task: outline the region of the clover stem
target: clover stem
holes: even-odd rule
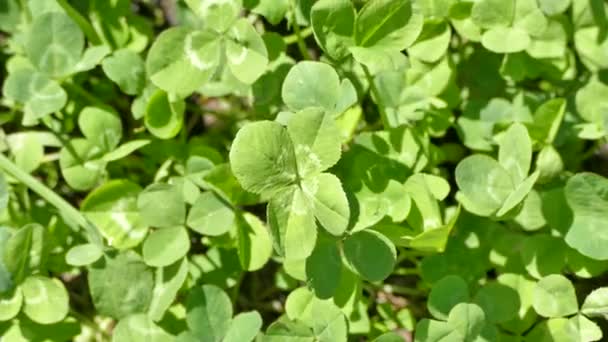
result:
[[[296,34],[293,34],[286,36],[283,38],[286,45],[290,45],[298,42],[299,38]],[[308,27],[300,31],[300,39],[304,39],[312,35],[313,33],[312,27]]]
[[[7,158],[4,154],[0,154],[0,169],[26,186],[35,192],[53,206],[68,220],[80,226],[86,231],[88,240],[100,246],[102,245],[102,239],[95,227],[86,219],[82,213],[61,197],[52,190],[47,187],[41,182],[22,170]]]
[[[297,38],[297,45],[300,52],[304,60],[310,60],[312,59],[307,49],[306,44],[305,44],[303,35],[297,22],[296,13],[295,3],[296,2],[292,1],[292,14],[293,26],[296,38]]]
[[[380,116],[384,129],[388,129],[392,127],[389,119],[384,105],[382,102],[380,94],[375,84],[374,79],[366,65],[361,64],[362,67],[367,79],[369,84],[370,90],[372,94],[375,99]]]
[[[57,3],[61,6],[71,19],[75,21],[87,38],[89,42],[93,45],[101,45],[102,41],[98,34],[88,20],[84,17],[75,9],[71,6],[67,0],[57,0]]]

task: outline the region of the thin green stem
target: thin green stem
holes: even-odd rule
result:
[[[69,203],[39,181],[21,169],[8,159],[4,154],[0,154],[0,169],[26,186],[35,192],[52,205],[68,220],[83,228],[86,232],[89,241],[102,246],[102,239],[95,227],[85,218],[83,214]]]
[[[290,45],[298,42],[299,38],[304,39],[312,35],[313,31],[312,27],[308,27],[300,31],[300,37],[296,34],[295,33],[284,37],[284,42],[286,45]]]
[[[366,65],[361,64],[362,68],[365,74],[369,84],[370,90],[374,98],[379,112],[384,129],[388,129],[392,127],[390,123],[386,109],[383,103],[382,104],[381,96],[375,84],[374,79]]]
[[[295,1],[292,1],[292,23],[297,42],[297,45],[300,52],[304,60],[310,60],[312,59],[309,53],[299,26],[297,22],[296,16]]]
[[[81,29],[87,38],[90,44],[95,45],[101,45],[102,41],[101,39],[89,21],[79,13],[76,9],[71,6],[67,0],[57,0],[57,2],[64,10],[77,24]]]

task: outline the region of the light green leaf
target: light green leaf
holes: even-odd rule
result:
[[[341,60],[349,55],[348,48],[354,44],[354,28],[356,16],[355,9],[351,1],[347,0],[323,0],[315,2],[311,10],[311,24],[315,38],[320,47],[332,58],[336,60]]]
[[[174,137],[178,134],[182,127],[184,118],[185,104],[183,100],[172,100],[168,94],[158,89],[154,94],[152,94],[148,101],[144,118],[144,122],[147,129],[155,136],[162,139],[169,139]]]
[[[481,42],[484,47],[492,52],[506,54],[519,52],[525,50],[530,45],[531,41],[530,37],[527,32],[519,28],[513,27],[496,27],[487,31],[482,35]],[[508,0],[504,2],[509,2]]]
[[[156,183],[148,186],[144,191],[139,194],[137,201],[137,206],[143,223],[149,226],[160,228],[167,228],[184,225],[186,216],[186,205],[184,201],[183,196],[178,186],[161,183]]]
[[[23,301],[23,297],[22,292],[20,288],[16,288],[12,291],[6,292],[0,292],[0,322],[4,321],[8,321],[14,318],[20,311],[22,307]]]
[[[112,151],[119,143],[122,137],[122,123],[119,115],[110,108],[92,107],[85,107],[80,113],[78,117],[78,127],[86,138],[104,151]]]
[[[69,265],[76,266],[84,266],[89,265],[97,261],[103,255],[103,251],[100,247],[95,244],[89,243],[85,244],[77,245],[69,249],[66,255],[66,261]]]
[[[396,252],[395,247],[391,241],[383,235],[377,232],[370,230],[363,230],[352,235],[345,239],[343,250],[346,260],[353,270],[365,279],[369,281],[382,281],[392,273],[396,259]]]
[[[105,163],[100,159],[103,152],[100,148],[88,140],[77,138],[67,142],[68,146],[64,146],[60,152],[59,164],[61,169],[61,172],[67,184],[72,188],[78,190],[87,190],[92,188],[98,184],[102,176],[105,172]]]
[[[242,4],[242,0],[185,0],[186,4],[190,7],[195,14],[200,17],[205,24],[205,26],[219,32],[224,32],[230,28],[233,23],[240,14]]]
[[[553,16],[565,12],[569,8],[571,4],[571,0],[538,0],[539,6],[544,13],[549,16]]]
[[[514,186],[512,182],[511,177],[505,169],[497,162],[491,158],[483,155],[473,155],[462,160],[456,167],[456,182],[465,200],[463,205],[467,210],[479,215],[485,216],[489,216],[499,210],[507,198],[514,190]]]
[[[197,337],[201,342],[210,341],[221,341],[230,327],[233,312],[230,299],[226,293],[220,288],[213,285],[205,285],[192,288],[189,293],[186,302],[187,313],[186,320],[189,328]]]
[[[464,303],[460,303],[451,310],[447,321],[448,325],[459,334],[464,341],[473,341],[481,334],[484,327],[486,318],[483,309],[476,304]]]
[[[253,26],[245,19],[240,19],[231,26],[228,36],[230,39],[226,40],[226,53],[228,66],[235,77],[240,81],[247,84],[251,84],[257,80],[266,70],[268,63],[268,54],[264,42]]]
[[[534,115],[534,122],[528,126],[532,138],[537,141],[548,144],[553,143],[557,134],[565,114],[566,102],[563,98],[556,98],[543,103],[536,111]]]
[[[341,152],[341,135],[339,129],[331,115],[318,108],[312,108],[297,112],[290,119],[287,126],[287,130],[294,146],[298,174],[301,178],[305,178],[316,175],[334,165],[335,165],[340,158]]]
[[[142,249],[143,260],[147,265],[155,267],[166,267],[176,262],[184,257],[188,252],[190,248],[190,238],[187,231],[184,227],[175,227],[173,228],[166,228],[157,230],[148,235],[143,244]]]
[[[8,238],[0,252],[3,252],[3,262],[14,283],[19,284],[30,274],[35,273],[44,262],[45,252],[46,233],[44,228],[38,224],[32,223],[22,227]]]
[[[244,126],[237,134],[233,142],[230,152],[230,160],[232,171],[245,190],[261,194],[272,194],[294,183],[297,178],[296,162],[293,145],[286,129],[276,122],[260,121]]]
[[[107,240],[109,245],[119,249],[124,249],[133,247],[139,244],[144,238],[148,230],[147,226],[143,221],[137,207],[137,196],[141,192],[141,188],[136,184],[126,180],[114,180],[104,184],[90,193],[81,204],[81,210],[85,215],[97,228]]]
[[[275,246],[275,250],[287,260],[302,260],[308,257],[312,253],[316,242],[317,230],[316,224],[310,202],[304,192],[298,188],[294,187],[283,192],[272,198],[267,208],[267,214],[268,222]]]
[[[105,154],[102,158],[104,161],[109,162],[121,159],[129,155],[138,149],[147,145],[152,141],[145,139],[139,139],[137,140],[133,140],[123,144],[119,146],[114,150],[110,152]]]
[[[530,169],[532,154],[532,143],[526,127],[518,123],[514,123],[510,127],[501,138],[499,145],[498,160],[502,167],[510,173],[513,184],[518,185],[527,177]]]
[[[405,49],[411,45],[419,35],[422,29],[423,23],[423,16],[418,7],[411,0],[373,0],[366,3],[359,12],[356,20],[355,29],[355,40],[358,46],[366,47],[375,46],[381,47],[388,50],[395,50],[400,51]]]
[[[608,320],[608,287],[601,287],[591,292],[585,299],[583,304],[581,308],[581,313],[582,313],[589,317],[600,317]]]
[[[348,201],[339,179],[334,175],[327,173],[323,173],[313,178],[305,179],[301,185],[303,191],[312,204],[313,213],[323,228],[332,235],[338,236],[344,233],[348,226],[350,217],[350,210]]]
[[[212,192],[206,192],[199,195],[188,214],[187,223],[188,227],[201,234],[212,236],[218,236],[227,232],[234,226],[235,220],[235,215],[232,208],[219,197]]]
[[[492,323],[499,323],[509,321],[517,317],[520,306],[519,294],[513,289],[498,282],[489,282],[480,288],[472,301],[482,308],[488,321]]]
[[[296,111],[310,107],[320,107],[328,111],[332,111],[335,107],[340,94],[340,80],[338,74],[330,65],[319,62],[303,61],[292,67],[285,78],[282,88],[282,97],[284,102],[291,110]]]
[[[255,216],[249,213],[244,213],[242,217],[237,218],[238,240],[238,252],[241,265],[245,270],[254,271],[263,267],[268,261],[272,254],[273,246],[272,241],[267,229],[262,221]]]
[[[565,194],[569,207],[572,209],[574,218],[566,235],[565,240],[568,245],[578,251],[582,254],[597,260],[604,260],[608,259],[608,251],[605,247],[608,240],[608,236],[605,231],[608,203],[608,180],[598,175],[590,173],[579,173],[570,178],[567,183],[565,189]]]
[[[10,73],[3,86],[3,92],[6,97],[20,103],[25,104],[25,113],[31,113],[33,119],[38,119],[60,110],[64,107],[67,102],[67,94],[59,84],[42,73],[27,69],[20,69]]]
[[[61,321],[67,316],[69,309],[69,299],[67,291],[62,283],[58,280],[40,276],[29,276],[20,287],[23,294],[23,311],[29,318],[38,323],[43,324],[53,324]]]
[[[541,316],[550,318],[566,316],[578,312],[578,307],[577,300],[574,288],[570,280],[561,275],[554,274],[545,277],[539,280],[534,291],[534,296],[533,305],[536,312]]]
[[[148,52],[146,63],[146,71],[152,83],[164,91],[186,97],[197,90],[210,79],[219,64],[221,53],[219,36],[215,33],[210,31],[191,31],[183,26],[164,31],[158,36]]]
[[[155,271],[155,277],[153,293],[153,297],[149,307],[148,315],[152,320],[157,321],[161,320],[167,310],[173,303],[179,290],[180,290],[188,275],[188,260],[185,258],[167,267],[157,268]]]
[[[262,319],[260,315],[257,311],[251,311],[238,314],[234,317],[226,334],[222,341],[225,342],[249,342],[255,339],[262,326]]]
[[[84,47],[84,36],[79,27],[68,15],[60,12],[49,12],[41,15],[35,18],[30,29],[25,47],[26,52],[31,62],[41,71],[48,74],[53,77],[58,77],[68,75],[74,71],[75,67],[80,60]]]
[[[516,0],[482,0],[474,2],[471,11],[471,18],[474,24],[482,28],[489,29],[497,27],[505,27],[510,26],[513,20],[515,12],[515,4]]]
[[[147,313],[153,298],[154,276],[153,270],[144,264],[139,256],[132,251],[118,254],[114,257],[106,257],[89,267],[88,280],[90,294],[98,314],[120,319],[135,313]]]
[[[538,178],[540,173],[536,170],[534,173],[520,183],[506,199],[500,209],[496,214],[497,217],[502,217],[500,216],[506,215],[513,209],[523,201],[532,189]]]
[[[158,326],[146,315],[142,313],[131,315],[120,320],[116,326],[114,327],[112,339],[113,342],[169,342],[174,341],[173,337]]]
[[[501,324],[502,327],[507,330],[515,333],[520,334],[529,329],[537,320],[537,315],[533,308],[533,301],[536,282],[529,279],[522,275],[510,273],[506,273],[500,275],[497,279],[499,283],[512,289],[518,293],[518,310],[517,317],[510,321]]]
[[[445,54],[448,48],[451,36],[451,30],[449,25],[444,21],[427,21],[424,26],[422,32],[414,44],[408,48],[408,55],[428,63],[433,63],[439,61]]]
[[[145,67],[144,60],[136,53],[128,49],[121,49],[116,51],[110,56],[104,59],[102,63],[102,69],[109,79],[116,83],[124,93],[131,95],[136,95],[141,93],[145,85]]]
[[[91,70],[101,63],[106,56],[111,53],[110,47],[106,45],[89,46],[84,52],[80,60],[75,67],[75,72],[82,72]]]
[[[573,335],[577,336],[577,340],[587,342],[594,341],[598,341],[602,339],[603,335],[602,331],[598,325],[584,316],[579,314],[569,319],[568,323],[570,328],[574,333]]]

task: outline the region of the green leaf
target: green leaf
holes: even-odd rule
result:
[[[339,249],[336,240],[319,233],[317,242],[313,251],[309,258],[306,259],[306,274],[307,282],[317,298],[323,299],[327,299],[332,297],[338,288],[340,280],[342,267],[342,263]]]
[[[289,0],[257,0],[253,1],[249,0],[245,0],[243,5],[250,7],[255,5],[255,7],[251,8],[251,12],[257,13],[263,16],[267,21],[273,25],[277,25],[285,16],[290,7],[290,3]]]
[[[317,233],[317,229],[315,220],[311,206],[306,194],[298,188],[294,187],[283,192],[272,198],[267,208],[267,216],[271,234],[274,242],[275,250],[289,261],[302,260],[308,257],[313,251],[315,245]]]
[[[502,167],[510,173],[513,184],[518,185],[523,182],[529,173],[532,156],[532,143],[526,127],[519,123],[515,123],[509,128],[501,138],[499,145],[499,149],[498,160]]]
[[[225,336],[222,341],[227,342],[246,342],[253,341],[256,337],[262,326],[262,319],[260,315],[257,311],[243,312],[235,316],[231,323]]]
[[[178,292],[182,287],[188,275],[188,260],[185,258],[167,267],[157,268],[155,271],[155,279],[154,284],[153,297],[149,307],[148,314],[152,320],[157,321],[161,320],[174,301]]]
[[[527,178],[523,180],[505,200],[502,207],[500,209],[496,214],[496,216],[500,217],[507,214],[518,205],[522,202],[531,191],[539,176],[539,172],[535,171],[534,173]]]
[[[0,292],[0,322],[4,321],[8,321],[14,318],[20,311],[22,307],[23,303],[23,297],[22,292],[20,288],[16,288],[12,291],[6,292]]]
[[[144,191],[139,194],[137,201],[137,206],[142,222],[146,225],[159,228],[168,228],[176,226],[180,226],[185,223],[186,213],[186,205],[182,195],[177,186],[162,183],[150,184]]]
[[[234,23],[230,29],[228,36],[230,39],[226,40],[226,53],[228,66],[235,77],[240,81],[247,84],[251,84],[257,80],[266,70],[268,63],[268,54],[264,42],[253,26],[245,19],[240,19]]]
[[[579,173],[570,178],[567,183],[565,189],[565,194],[569,207],[572,209],[574,218],[566,235],[565,240],[568,245],[578,251],[582,254],[594,259],[600,260],[604,260],[608,259],[608,252],[604,247],[607,240],[602,233],[606,223],[606,218],[608,214],[606,207],[608,200],[606,189],[608,188],[608,180],[598,175],[590,173]]]
[[[272,254],[273,248],[273,243],[266,227],[263,222],[254,215],[245,212],[242,217],[237,217],[238,241],[238,253],[240,262],[243,269],[250,271],[255,271],[263,267],[269,260]]]
[[[297,177],[295,154],[293,146],[286,129],[276,122],[260,121],[247,125],[239,130],[233,142],[230,152],[230,162],[233,173],[245,190],[261,194],[271,194],[283,189],[296,181]]]
[[[114,180],[104,184],[90,193],[81,204],[81,210],[84,214],[97,228],[107,240],[109,245],[119,249],[124,249],[133,247],[139,244],[144,238],[148,230],[148,226],[143,221],[137,207],[137,197],[141,191],[139,185],[126,180]]]
[[[553,16],[565,12],[569,8],[571,4],[571,0],[539,0],[539,6],[545,14],[549,16]]]
[[[323,173],[315,177],[304,180],[301,185],[303,191],[312,204],[312,210],[314,215],[325,230],[331,234],[338,236],[343,234],[348,227],[350,216],[350,210],[346,195],[338,178],[331,174],[327,173]]]
[[[474,2],[471,11],[471,18],[474,24],[480,27],[487,29],[498,27],[506,27],[511,25],[515,14],[515,6],[516,0],[482,0]]]
[[[78,117],[78,125],[80,130],[87,139],[98,147],[105,151],[112,151],[119,143],[122,137],[123,130],[122,123],[118,114],[111,109],[98,107],[85,107],[80,113]]]
[[[59,163],[62,174],[66,182],[71,188],[82,191],[90,189],[96,186],[100,181],[105,171],[105,162],[100,159],[103,152],[100,148],[93,143],[84,139],[77,138],[71,140],[61,149]]]
[[[298,174],[301,178],[305,178],[316,175],[334,165],[335,165],[340,158],[341,152],[341,136],[338,128],[332,116],[317,108],[297,112],[290,119],[287,126],[287,130],[294,146]]]
[[[534,140],[548,144],[552,144],[555,139],[565,114],[566,104],[565,99],[557,98],[548,101],[542,104],[536,111],[534,115],[534,122],[529,126],[530,135]]]
[[[153,298],[154,276],[152,269],[145,265],[137,254],[130,252],[121,253],[113,257],[109,256],[105,257],[90,267],[88,275],[88,284],[93,303],[97,312],[101,315],[109,316],[117,319],[121,319],[135,313],[147,313]]]
[[[97,46],[91,46],[86,49],[83,54],[80,60],[75,67],[75,72],[82,72],[91,70],[101,63],[106,56],[111,53],[110,47],[106,45],[101,45]]]
[[[129,341],[138,342],[165,342],[174,341],[173,337],[158,326],[145,314],[134,314],[120,320],[116,326],[114,327],[112,341],[115,342],[125,342]]]
[[[592,291],[585,299],[583,304],[581,308],[581,313],[582,313],[589,317],[600,317],[608,320],[608,287],[602,287]]]
[[[192,288],[189,293],[186,302],[187,315],[186,320],[190,329],[197,337],[201,341],[221,341],[230,327],[232,316],[232,305],[228,296],[222,289],[212,285],[204,285]]]
[[[315,2],[311,10],[311,24],[316,41],[326,54],[336,60],[341,60],[349,55],[348,48],[354,44],[354,28],[356,17],[355,9],[351,1],[347,0],[322,0]]]
[[[529,329],[534,324],[537,319],[537,315],[533,308],[534,291],[536,286],[536,282],[529,279],[522,275],[510,273],[506,273],[500,275],[497,279],[499,283],[512,289],[518,293],[518,306],[517,317],[510,321],[501,324],[502,327],[507,330],[515,333],[520,334]]]
[[[489,216],[498,211],[507,198],[514,190],[514,186],[510,175],[500,164],[491,158],[483,155],[473,155],[462,160],[456,167],[456,182],[465,199],[463,206],[469,211],[482,216]]]
[[[603,335],[602,331],[598,325],[584,316],[579,314],[569,319],[569,328],[575,333],[572,335],[576,335],[579,341],[598,341],[602,339]]]
[[[89,265],[97,261],[103,254],[103,250],[97,245],[90,243],[85,244],[77,245],[69,249],[66,255],[66,261],[69,265],[76,266],[84,266]]]
[[[429,311],[433,317],[442,320],[447,320],[449,314],[453,307],[460,303],[465,303],[469,301],[469,292],[467,283],[460,277],[455,275],[450,275],[443,278],[439,281],[433,284],[431,291],[428,298],[427,305]]]
[[[291,110],[296,111],[312,107],[320,107],[328,111],[332,111],[335,107],[340,94],[340,80],[338,74],[330,65],[319,62],[304,61],[298,63],[290,69],[282,85],[282,98],[285,103]]]
[[[566,316],[578,312],[578,307],[577,300],[574,288],[570,280],[561,275],[549,275],[539,280],[534,291],[534,296],[533,305],[536,312],[541,316],[550,318]]]
[[[114,52],[111,56],[104,59],[102,63],[102,69],[109,79],[116,83],[125,94],[134,95],[140,94],[143,90],[145,85],[145,67],[144,60],[136,53],[128,49],[121,49]]]
[[[414,42],[421,32],[423,24],[423,16],[420,12],[417,6],[408,0],[403,1],[391,0],[373,0],[366,3],[363,8],[359,11],[356,21],[355,28],[355,40],[358,46],[366,47],[377,46],[384,49],[401,51],[407,48]]]
[[[218,236],[227,232],[234,226],[235,220],[235,214],[232,208],[220,198],[212,192],[205,192],[199,196],[188,213],[187,222],[188,227],[201,234],[212,236]]]
[[[123,144],[119,146],[114,150],[110,152],[105,154],[102,158],[104,161],[109,162],[121,159],[129,155],[135,151],[151,143],[151,141],[147,139],[141,139],[137,140],[133,140]]]
[[[459,334],[464,341],[472,341],[481,334],[484,327],[486,318],[483,310],[477,304],[464,303],[460,303],[451,310],[447,321],[448,325]]]
[[[20,286],[23,296],[23,311],[27,317],[36,322],[42,324],[51,324],[60,322],[67,316],[69,309],[69,300],[68,293],[63,284],[57,279],[53,279],[41,276],[29,276]]]
[[[184,227],[174,227],[157,230],[148,235],[143,244],[142,249],[143,260],[148,265],[154,267],[166,267],[176,262],[184,257],[188,252],[190,248],[190,238],[187,231]]]
[[[267,331],[262,340],[264,342],[315,342],[315,337],[310,328],[298,321],[291,321],[286,316],[282,316],[268,327]]]
[[[67,95],[63,88],[56,82],[44,74],[28,69],[21,69],[14,72],[10,73],[3,86],[3,92],[7,98],[25,105],[25,113],[29,113],[33,119],[38,119],[60,110],[67,104]]]
[[[169,139],[174,137],[179,133],[182,128],[185,108],[185,104],[183,100],[172,100],[168,94],[158,89],[154,94],[152,94],[148,101],[144,118],[144,122],[147,129],[155,136],[162,139]]]
[[[209,31],[191,31],[183,26],[164,31],[158,36],[148,52],[146,63],[146,71],[152,83],[164,91],[182,96],[187,96],[198,89],[210,79],[219,63],[221,54],[220,39],[216,33]]]
[[[511,320],[517,317],[520,306],[519,294],[513,289],[498,282],[490,282],[480,288],[472,301],[482,308],[488,321],[494,323],[499,323]]]
[[[346,260],[353,270],[367,280],[372,282],[384,280],[392,273],[396,259],[396,253],[395,248],[391,241],[383,235],[377,232],[370,230],[366,230],[355,233],[344,240],[343,252]]]
[[[75,67],[80,60],[84,47],[84,36],[77,24],[66,14],[59,12],[49,12],[41,15],[35,18],[30,29],[25,47],[26,52],[31,62],[41,71],[53,77],[59,77],[67,75],[73,72]]]
[[[212,0],[206,1],[190,0],[186,0],[186,4],[191,8],[196,15],[200,17],[207,27],[211,28],[219,32],[223,32],[229,29],[240,13],[242,5],[242,0]]]
[[[424,26],[422,32],[414,44],[408,48],[408,54],[424,62],[431,63],[439,61],[445,54],[448,48],[451,36],[451,30],[449,25],[443,21],[427,21]]]
[[[496,53],[508,54],[523,51],[530,45],[531,41],[530,37],[527,32],[519,28],[513,27],[496,27],[487,31],[482,35],[481,42],[484,47],[489,50]],[[509,2],[508,0],[504,2]]]
[[[27,224],[20,229],[6,240],[2,250],[4,264],[14,283],[19,284],[30,274],[35,273],[44,261],[45,251],[46,233],[44,228],[38,224]]]

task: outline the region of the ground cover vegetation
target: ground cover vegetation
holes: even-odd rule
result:
[[[484,342],[600,341],[607,332],[608,307],[608,3],[595,0],[0,0],[0,336],[2,341],[81,341],[330,342],[351,341]]]

